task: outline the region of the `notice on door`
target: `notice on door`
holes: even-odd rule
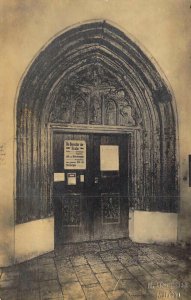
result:
[[[100,148],[100,170],[103,171],[119,171],[119,146],[117,145],[101,145]]]
[[[54,173],[54,182],[58,182],[65,181],[65,173]]]
[[[70,185],[76,185],[76,173],[68,173],[67,176],[67,184]]]
[[[86,143],[85,141],[77,140],[65,140],[64,143],[64,169],[67,170],[69,169],[74,170],[85,170],[86,168]]]

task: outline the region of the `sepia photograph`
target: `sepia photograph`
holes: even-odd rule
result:
[[[0,300],[170,300],[174,299],[191,300],[191,91],[191,0],[0,0],[0,224]]]

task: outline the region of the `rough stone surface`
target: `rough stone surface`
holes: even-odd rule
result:
[[[1,269],[0,284],[0,299],[5,300],[32,300],[75,299],[100,300],[110,299],[127,300],[132,299],[136,300],[179,299],[187,300],[191,299],[191,262],[189,258],[190,253],[189,249],[183,249],[179,246],[169,246],[137,244],[133,243],[127,239],[119,239],[121,240],[103,241],[66,245],[50,253],[31,260],[24,263]]]

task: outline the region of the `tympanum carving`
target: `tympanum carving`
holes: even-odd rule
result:
[[[129,102],[129,98],[118,82],[116,80],[111,74],[104,72],[102,67],[89,67],[89,68],[70,79],[68,85],[68,81],[61,84],[57,89],[57,98],[53,101],[52,110],[50,117],[50,122],[56,122],[84,124],[99,124],[115,126],[136,126],[135,116],[132,114],[133,109]],[[71,103],[73,107],[71,110]]]

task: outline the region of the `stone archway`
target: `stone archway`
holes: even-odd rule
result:
[[[52,200],[52,170],[50,125],[53,124],[78,126],[79,124],[91,127],[104,127],[124,129],[132,132],[132,172],[131,205],[139,210],[177,212],[178,181],[176,141],[177,134],[176,114],[171,93],[167,85],[154,65],[137,45],[122,32],[105,21],[99,21],[91,23],[84,24],[69,30],[55,38],[50,44],[41,51],[30,67],[22,82],[17,103],[17,176],[16,221],[20,223],[53,215]]]

